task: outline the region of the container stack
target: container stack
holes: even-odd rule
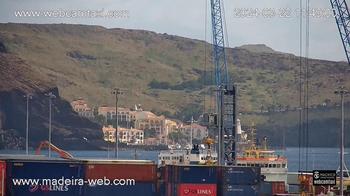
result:
[[[258,196],[259,194],[259,188],[261,176],[261,169],[257,167],[236,167],[224,166],[222,167],[221,168],[221,176],[222,176],[220,185],[219,194],[219,195],[226,196]]]
[[[99,186],[93,186],[85,185],[84,196],[108,195],[129,196],[136,195],[153,196],[157,195],[157,166],[152,162],[141,162],[119,161],[88,161],[85,166],[86,175],[85,176],[86,180],[103,179],[109,180],[109,183],[113,183],[113,180],[123,180],[115,183],[127,183],[124,185],[118,185],[114,184]],[[127,179],[134,180],[134,184]]]
[[[72,184],[71,186],[64,185],[59,183],[61,180],[62,182],[66,179],[79,179],[84,178],[84,164],[80,161],[52,160],[6,160],[6,180],[7,178],[6,185],[6,195],[17,196],[29,196],[33,195],[38,196],[57,195],[64,196],[81,195],[83,188],[82,186]],[[58,180],[50,186],[48,184],[44,184],[32,186],[27,185],[15,186],[12,180],[16,179],[40,179],[43,184],[46,179],[54,180]]]
[[[262,189],[259,189],[260,178],[260,168],[242,167],[183,165],[167,165],[158,169],[156,164],[151,161],[99,160],[72,160],[38,158],[17,158],[2,160],[0,158],[0,196],[35,196],[93,196],[106,195],[131,196],[135,195],[152,196],[229,196],[258,196]],[[13,182],[17,179],[36,179],[43,183],[45,179],[49,179],[54,180],[47,184],[40,184],[34,185],[30,183],[19,185]],[[267,195],[283,191],[282,185],[279,186],[275,183],[263,187]],[[71,182],[70,186],[66,184],[66,180],[73,180],[78,178],[79,182]]]
[[[164,173],[164,178],[165,194],[163,195],[170,196],[198,196],[202,195],[211,196],[216,196],[217,194],[218,170],[216,166],[187,166],[173,165],[165,166]]]

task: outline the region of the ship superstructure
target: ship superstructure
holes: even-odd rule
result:
[[[288,162],[286,158],[277,154],[276,151],[268,148],[267,137],[264,137],[262,143],[257,145],[256,132],[255,126],[253,125],[246,131],[242,130],[239,118],[237,121],[237,153],[236,166],[251,167],[261,167],[261,173],[267,182],[283,182],[287,187],[288,166]],[[178,164],[189,165],[202,165],[217,164],[217,159],[218,155],[216,151],[211,149],[211,147],[214,143],[212,139],[203,139],[203,143],[207,144],[208,148],[206,149],[201,149],[198,145],[194,145],[191,150],[171,150],[161,151],[158,155],[158,165]]]
[[[272,182],[284,182],[287,186],[288,167],[288,163],[287,158],[277,154],[275,150],[269,149],[268,146],[267,137],[264,137],[261,143],[262,144],[258,144],[256,136],[256,129],[254,123],[247,131],[243,131],[239,120],[237,120],[237,135],[240,140],[237,144],[240,144],[238,148],[239,150],[237,154],[237,160],[236,162],[237,166],[257,167],[261,167],[261,174],[265,177],[265,181]]]

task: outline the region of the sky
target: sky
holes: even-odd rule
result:
[[[62,0],[58,1],[50,0],[0,0],[0,23],[10,22],[21,23],[65,23],[98,25],[110,28],[117,28],[140,29],[197,39],[211,42],[211,25],[209,0],[86,0]],[[300,1],[296,0],[224,0],[224,7],[227,29],[226,27],[228,43],[226,42],[229,47],[235,47],[247,44],[265,44],[275,50],[300,55],[300,22],[299,15]],[[331,15],[330,0],[310,0],[310,10],[314,13],[310,17],[310,47],[309,54],[311,58],[339,61],[346,60],[335,21]],[[45,17],[18,17],[15,13],[22,10],[27,11],[68,11],[77,10],[106,12],[111,11],[118,13],[127,13],[127,17]],[[305,17],[304,16],[303,39],[305,41]],[[304,51],[302,55],[305,56],[305,42],[301,44]],[[305,9],[306,0],[301,0]]]

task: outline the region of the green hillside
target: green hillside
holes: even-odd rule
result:
[[[203,104],[204,94],[210,92],[207,85],[203,86],[203,79],[208,85],[212,78],[212,63],[209,54],[205,63],[205,42],[175,36],[139,30],[109,29],[97,26],[58,24],[45,25],[17,24],[0,24],[0,38],[9,52],[16,54],[41,72],[58,85],[63,97],[70,100],[80,97],[87,98],[93,105],[112,104],[113,98],[110,93],[111,89],[116,86],[126,89],[127,93],[122,101],[123,105],[131,106],[137,103],[143,104],[145,108],[157,111],[167,111],[174,113],[181,110],[190,104]],[[257,45],[255,50],[253,46],[245,46],[228,50],[230,66],[230,72],[234,81],[240,84],[240,111],[256,111],[261,109],[261,105],[268,107],[280,105],[294,107],[298,104],[298,87],[299,59],[293,55],[278,53],[262,45]],[[340,74],[345,73],[346,84],[349,84],[350,72],[346,72],[346,63],[318,60],[310,60],[311,81],[310,86],[310,104],[320,104],[328,99],[334,102],[336,98],[333,94],[336,78]],[[151,81],[169,84],[170,88],[152,88]],[[211,51],[210,45],[206,44],[207,50]]]
[[[81,97],[85,98],[94,106],[105,104],[114,104],[114,98],[111,94],[112,88],[117,87],[127,90],[121,100],[121,105],[129,107],[139,103],[146,109],[188,120],[189,116],[198,114],[213,105],[209,95],[213,93],[213,67],[211,57],[211,46],[205,42],[176,36],[140,30],[108,29],[98,26],[59,24],[40,25],[36,24],[0,24],[0,44],[4,46],[6,50],[22,59],[42,74],[46,81],[50,81],[58,86],[61,96],[69,101]],[[243,123],[255,122],[266,130],[273,124],[270,119],[277,119],[276,121],[284,126],[295,127],[298,122],[295,118],[280,112],[260,113],[260,112],[285,110],[292,111],[299,105],[299,57],[275,51],[265,45],[259,44],[227,49],[230,76],[239,88],[239,111],[242,115]],[[309,101],[312,108],[320,108],[325,102],[329,108],[339,102],[333,90],[339,85],[338,81],[350,88],[350,70],[345,62],[334,62],[322,60],[310,59],[310,94]],[[334,117],[323,117],[317,114],[315,120],[329,119]],[[205,59],[205,47],[208,52]]]

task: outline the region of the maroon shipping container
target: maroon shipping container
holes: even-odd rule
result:
[[[272,184],[272,191],[273,195],[279,194],[283,194],[287,192],[286,191],[285,182],[271,182]]]
[[[5,196],[5,190],[6,178],[5,180],[6,176],[6,162],[2,161],[0,161],[0,196]]]
[[[86,176],[85,174],[86,179],[103,179],[104,177],[111,180],[118,179],[133,179],[137,182],[157,182],[157,165],[152,162],[148,161],[88,161],[86,165]]]

